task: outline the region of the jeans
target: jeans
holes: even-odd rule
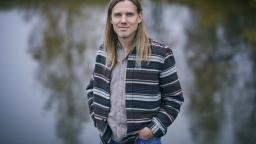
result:
[[[112,139],[111,144],[119,144],[119,143],[113,140]]]
[[[153,139],[146,140],[139,138],[136,139],[135,144],[161,144],[161,139],[156,137],[151,138]]]
[[[135,144],[161,144],[161,139],[156,137],[151,138],[153,139],[146,140],[139,138],[136,139]],[[120,144],[117,142],[112,140],[111,144]]]

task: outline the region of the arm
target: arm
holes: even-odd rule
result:
[[[93,74],[88,85],[86,88],[87,96],[88,104],[90,115],[90,116],[92,119],[94,123],[95,126],[94,114],[93,109],[93,79],[94,81]]]
[[[158,113],[154,118],[153,116],[152,122],[146,127],[150,128],[154,136],[159,137],[165,135],[167,131],[167,127],[172,124],[172,123],[176,118],[180,110],[180,108],[184,100],[179,80],[178,81],[178,76],[176,71],[175,60],[172,52],[171,49],[167,49],[167,52],[165,56],[164,62],[162,65],[162,67],[159,78],[159,82],[161,94],[161,104],[160,109]]]

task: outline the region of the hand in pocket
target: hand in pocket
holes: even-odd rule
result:
[[[145,127],[139,131],[139,138],[147,140],[153,138],[153,132],[151,131],[152,130],[147,127]]]

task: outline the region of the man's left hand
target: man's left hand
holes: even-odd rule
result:
[[[147,127],[145,127],[139,131],[139,137],[146,140],[149,139],[151,139],[153,136],[153,132],[151,131],[152,130]]]

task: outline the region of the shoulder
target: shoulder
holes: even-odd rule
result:
[[[150,39],[150,43],[151,51],[152,55],[159,55],[163,57],[164,57],[171,54],[172,55],[173,53],[170,47],[165,44],[159,42],[153,39]]]
[[[98,47],[98,49],[96,55],[96,64],[105,64],[106,60],[106,53],[104,48],[102,44]]]
[[[102,43],[98,48],[96,55],[97,57],[100,56],[106,57],[106,53],[103,45]]]

